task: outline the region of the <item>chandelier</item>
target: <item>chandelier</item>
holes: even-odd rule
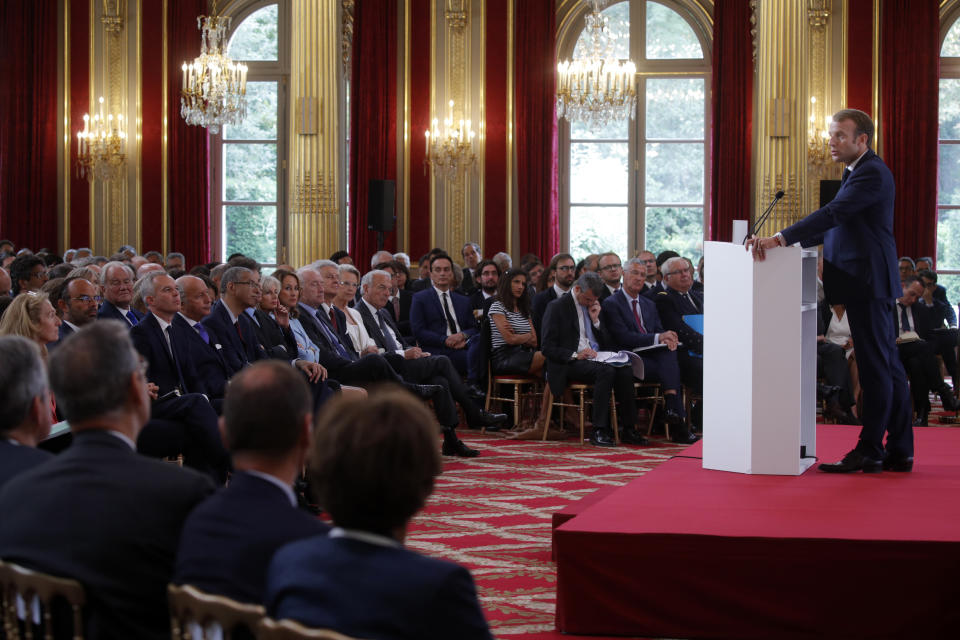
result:
[[[604,126],[608,123],[635,117],[637,99],[635,85],[636,67],[632,61],[621,61],[614,58],[615,38],[611,38],[607,30],[608,17],[601,14],[598,1],[594,0],[592,12],[586,16],[586,30],[590,37],[589,54],[588,58],[558,63],[557,94],[557,115],[570,121],[581,121],[592,126]]]
[[[424,172],[427,165],[431,165],[435,173],[441,175],[450,180],[456,179],[475,163],[476,157],[473,147],[473,141],[475,134],[471,127],[471,121],[460,119],[456,127],[453,115],[454,101],[450,100],[448,104],[449,110],[449,116],[444,120],[442,130],[436,117],[432,121],[432,126],[430,130],[425,131],[425,141],[426,149],[424,163]]]
[[[181,115],[189,125],[199,125],[209,129],[210,133],[217,134],[223,124],[239,124],[246,115],[246,65],[234,62],[224,54],[231,21],[229,17],[211,16],[198,16],[198,27],[201,31],[201,55],[189,63],[182,64],[183,77],[181,92]],[[215,0],[212,13],[216,14],[216,4]]]
[[[828,147],[829,135],[828,130],[831,117],[827,117],[827,129],[820,129],[816,115],[816,96],[811,96],[810,101],[811,105],[809,118],[807,159],[810,166],[819,174],[825,174],[834,163]]]
[[[89,114],[83,115],[84,129],[77,133],[77,169],[79,177],[85,177],[91,182],[95,179],[110,181],[115,179],[119,176],[125,160],[124,148],[126,137],[122,114],[109,114],[104,118],[103,111],[104,97],[99,97],[99,112],[91,119]]]

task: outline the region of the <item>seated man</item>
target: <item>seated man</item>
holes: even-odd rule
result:
[[[544,316],[541,349],[547,359],[547,379],[554,397],[561,397],[569,380],[594,384],[592,410],[593,429],[589,441],[596,446],[615,446],[610,417],[610,397],[612,389],[620,406],[617,412],[621,426],[620,437],[623,442],[643,445],[648,443],[634,428],[636,419],[635,392],[632,369],[628,366],[617,366],[593,361],[601,347],[610,341],[609,330],[601,325],[599,297],[607,287],[598,274],[587,272],[580,276],[570,292],[550,303]]]
[[[233,379],[225,400],[222,427],[224,439],[233,456],[235,472],[228,487],[203,502],[187,518],[180,541],[174,577],[174,583],[192,585],[208,592],[226,596],[242,602],[259,603],[263,601],[267,567],[276,550],[290,542],[325,532],[329,528],[315,517],[299,509],[292,487],[304,465],[311,438],[313,419],[311,393],[304,381],[293,369],[278,361],[264,361],[247,368]]]
[[[642,296],[646,275],[646,266],[641,258],[633,258],[627,262],[623,275],[623,286],[603,301],[601,318],[610,335],[610,341],[617,350],[628,350],[660,344],[667,344],[667,349],[642,352],[645,379],[660,379],[665,397],[665,420],[673,426],[672,439],[676,442],[688,444],[696,441],[697,437],[690,433],[686,427],[685,414],[681,397],[681,376],[677,356],[677,333],[663,329],[654,303]]]
[[[39,442],[49,436],[52,419],[51,407],[45,369],[36,343],[20,336],[9,335],[0,337],[0,362],[5,363],[0,369],[0,443],[0,489],[11,478],[52,458],[50,453],[36,448]]]
[[[953,306],[948,299],[945,287],[938,284],[938,276],[932,269],[918,270],[918,276],[924,286],[923,302],[926,306],[935,310],[934,318],[937,326],[945,322],[948,327],[957,329],[957,316]]]
[[[199,277],[187,275],[178,278],[176,282],[181,301],[181,309],[174,318],[173,325],[182,328],[197,370],[197,374],[204,382],[205,392],[212,401],[222,401],[231,372],[222,354],[222,347],[201,322],[210,313],[214,298],[214,294],[208,283]]]
[[[358,638],[390,638],[396,640],[486,640],[491,638],[469,570],[449,561],[428,557],[402,547],[408,522],[423,506],[442,467],[435,448],[436,422],[423,405],[404,392],[385,389],[363,401],[337,399],[325,408],[317,426],[309,473],[319,503],[332,517],[335,527],[329,534],[300,540],[280,549],[269,566],[265,602],[270,616],[295,620],[311,627],[329,629]]]
[[[555,278],[553,286],[537,293],[532,302],[532,321],[539,340],[542,335],[542,322],[545,311],[549,303],[568,292],[575,279],[575,262],[571,255],[566,253],[560,253],[553,256],[547,269],[555,271]]]
[[[0,513],[17,515],[4,518],[0,531],[0,557],[40,571],[79,580],[87,592],[85,637],[167,640],[170,636],[166,589],[172,575],[174,557],[182,526],[187,514],[214,489],[210,480],[195,471],[137,455],[134,444],[151,411],[146,378],[125,326],[116,320],[92,323],[64,341],[49,358],[50,382],[59,407],[70,422],[73,445],[55,458],[15,477],[0,490]]]
[[[947,412],[957,410],[957,403],[950,388],[941,377],[939,364],[936,358],[937,352],[937,342],[923,338],[931,335],[932,318],[930,312],[922,303],[916,304],[923,294],[923,285],[916,276],[906,276],[902,296],[895,305],[896,321],[898,329],[898,352],[906,370],[910,385],[917,425],[926,425],[930,408],[927,394],[931,391],[938,393]],[[948,370],[956,372],[956,361],[951,347],[949,351],[950,362],[945,358]]]
[[[469,297],[471,308],[480,325],[483,321],[496,294],[501,274],[496,264],[489,260],[483,260],[476,265],[477,273],[476,284]]]
[[[131,267],[121,262],[109,262],[102,268],[100,285],[103,291],[103,300],[98,314],[99,318],[109,318],[127,322],[129,326],[135,326],[144,315],[131,307],[134,293],[135,274]]]
[[[678,356],[683,382],[697,394],[702,394],[703,388],[703,335],[684,321],[683,316],[702,314],[704,310],[702,294],[692,289],[692,269],[683,257],[671,257],[664,262],[662,268],[664,289],[653,296],[663,327],[676,333],[682,345],[678,352]]]
[[[101,300],[96,287],[89,281],[83,278],[74,276],[66,278],[61,286],[61,291],[57,301],[57,306],[62,318],[62,322],[59,328],[59,340],[50,347],[57,344],[82,327],[97,319],[98,315],[98,306]]]

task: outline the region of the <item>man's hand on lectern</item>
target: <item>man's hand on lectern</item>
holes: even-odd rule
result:
[[[782,246],[778,236],[773,236],[761,238],[754,235],[747,240],[745,247],[747,251],[751,251],[754,261],[764,261],[767,250],[772,248]]]

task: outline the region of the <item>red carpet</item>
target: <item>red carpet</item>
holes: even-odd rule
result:
[[[960,429],[917,428],[917,465],[912,474],[834,475],[809,471],[801,477],[751,476],[704,470],[697,459],[675,458],[596,503],[557,530],[558,585],[557,624],[564,631],[583,634],[642,635],[679,638],[954,637],[960,624],[960,499]],[[822,460],[838,460],[855,443],[858,427],[819,426],[817,451]],[[700,445],[693,445],[683,455],[698,456]]]

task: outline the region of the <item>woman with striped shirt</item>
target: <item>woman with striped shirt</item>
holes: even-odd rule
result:
[[[525,374],[540,375],[545,361],[543,354],[537,350],[537,338],[530,314],[530,301],[527,293],[528,275],[521,269],[509,269],[499,282],[497,298],[492,304],[488,312],[491,323],[491,369],[494,374]]]

